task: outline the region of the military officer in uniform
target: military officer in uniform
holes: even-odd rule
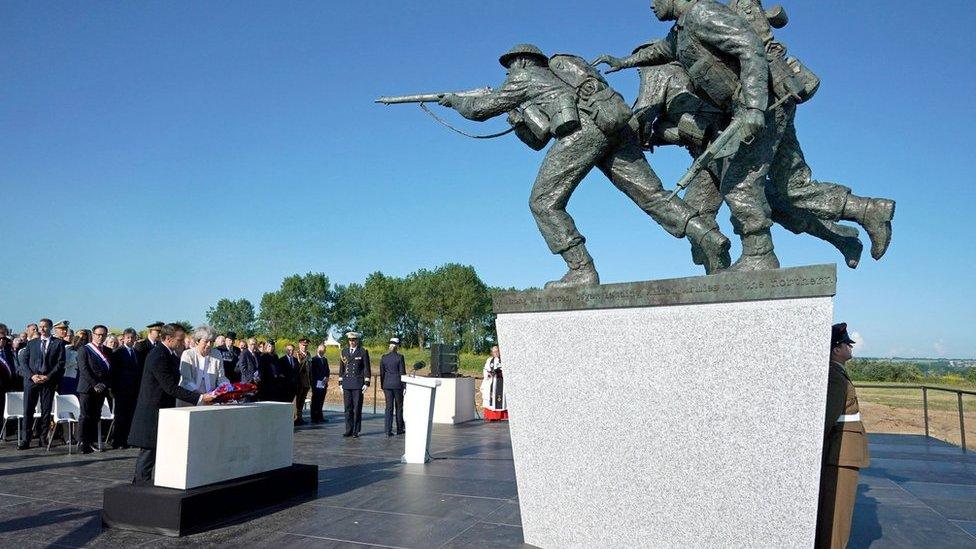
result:
[[[855,503],[860,468],[869,466],[870,461],[866,433],[861,419],[856,391],[844,367],[847,361],[851,359],[854,342],[849,335],[845,322],[832,326],[825,423],[825,431],[816,540],[816,548],[821,549],[842,549],[846,547],[850,535],[852,516]]]
[[[160,343],[160,333],[164,323],[158,321],[147,325],[147,338],[140,340],[133,346],[136,354],[138,365],[140,372],[144,369],[145,362],[148,355],[155,346]]]
[[[343,390],[344,408],[346,427],[344,437],[359,437],[361,429],[363,394],[370,383],[371,373],[370,360],[368,351],[359,345],[360,334],[356,332],[348,332],[346,335],[349,346],[341,351],[339,373],[341,386]]]
[[[312,359],[308,350],[310,339],[305,336],[298,340],[299,346],[297,353],[297,364],[296,369],[297,385],[296,390],[294,420],[295,425],[302,425],[306,424],[303,415],[306,400],[311,387],[310,378],[310,367]]]
[[[593,167],[598,167],[611,182],[672,235],[680,238],[686,236],[702,247],[711,263],[727,263],[730,244],[713,220],[703,218],[679,198],[666,191],[644,157],[635,129],[631,124],[632,111],[596,70],[588,74],[589,66],[584,60],[580,68],[573,56],[559,55],[550,60],[535,46],[522,43],[500,57],[499,62],[508,69],[508,76],[500,88],[484,95],[474,96],[447,94],[439,101],[441,105],[450,107],[466,118],[481,121],[507,113],[520,138],[538,151],[553,136],[558,140],[548,150],[531,192],[530,207],[537,224],[552,253],[561,255],[569,268],[563,279],[549,282],[546,287],[586,286],[599,284],[599,278],[582,236],[565,208],[570,196]],[[535,143],[519,131],[530,120],[545,120]],[[573,85],[563,76],[575,73]]]

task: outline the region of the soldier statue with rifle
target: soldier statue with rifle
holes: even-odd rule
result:
[[[705,263],[710,267],[728,263],[729,240],[718,230],[713,217],[701,216],[681,199],[666,191],[644,157],[634,123],[632,110],[589,63],[576,56],[558,55],[548,58],[535,46],[522,44],[502,55],[499,61],[508,71],[508,77],[498,90],[381,98],[382,103],[423,102],[436,96],[440,105],[453,108],[466,118],[481,121],[508,113],[508,120],[517,136],[533,149],[542,150],[553,137],[557,141],[549,148],[531,192],[530,207],[541,232],[551,251],[562,256],[568,267],[566,276],[546,284],[546,288],[597,285],[599,277],[581,234],[565,209],[571,194],[593,167],[598,167],[611,182],[672,235],[680,238],[686,236],[701,249]]]
[[[785,56],[785,47],[772,38],[772,25],[785,26],[785,13],[779,8],[765,13],[759,0],[732,0],[730,7],[711,0],[654,0],[652,8],[659,19],[677,21],[667,38],[639,47],[631,56],[621,59],[604,54],[593,62],[610,64],[610,72],[626,68],[670,65],[683,70],[692,84],[693,94],[702,99],[711,115],[732,120],[702,153],[679,184],[679,189],[696,180],[686,197],[700,212],[716,212],[721,195],[732,210],[734,230],[743,238],[743,254],[731,270],[753,270],[779,267],[768,228],[773,218],[794,232],[808,232],[832,242],[843,252],[849,266],[855,267],[861,253],[855,230],[829,221],[854,220],[864,227],[872,241],[872,257],[880,259],[890,242],[895,202],[885,199],[864,198],[852,194],[849,187],[814,181],[797,142],[794,121],[796,105],[812,96],[820,82],[796,60]],[[672,135],[706,137],[708,123],[680,116],[672,123]]]

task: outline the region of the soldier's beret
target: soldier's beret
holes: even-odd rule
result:
[[[353,331],[350,331],[345,334],[346,338],[349,339],[354,339],[358,340],[361,336],[361,334],[357,332]]]
[[[159,329],[163,327],[164,323],[160,321],[159,321],[146,325],[147,330],[148,329]]]

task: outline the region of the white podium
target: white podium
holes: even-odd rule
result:
[[[293,461],[293,404],[261,402],[238,405],[218,405],[174,408],[159,410],[159,420],[154,485],[183,490],[291,466]]]
[[[433,424],[456,424],[474,420],[476,416],[475,411],[475,379],[471,377],[459,377],[457,378],[439,378],[442,382],[436,392],[434,407]]]
[[[404,417],[406,429],[405,442],[405,452],[400,462],[420,464],[426,463],[430,459],[429,452],[431,438],[436,388],[442,384],[442,379],[420,377],[402,376],[401,379],[407,386],[404,397]]]

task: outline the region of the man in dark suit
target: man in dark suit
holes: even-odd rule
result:
[[[28,342],[20,365],[24,383],[25,419],[24,439],[18,446],[18,450],[28,449],[36,427],[37,427],[41,446],[46,445],[50,434],[51,411],[56,390],[65,369],[65,346],[63,340],[52,337],[51,330],[53,324],[51,320],[45,318],[37,322],[40,336]],[[41,414],[38,425],[35,421],[33,411],[39,402]]]
[[[405,434],[405,425],[403,417],[403,404],[405,384],[401,379],[406,374],[405,361],[403,355],[397,352],[400,342],[398,338],[391,338],[389,342],[389,352],[382,356],[380,367],[381,387],[384,393],[386,405],[385,412],[385,430],[388,436],[394,436],[393,429],[393,418],[395,409],[396,421],[396,434]]]
[[[234,369],[240,381],[246,383],[256,383],[259,377],[258,372],[258,361],[256,345],[256,339],[252,337],[247,339],[247,346],[240,354],[236,365]],[[225,375],[227,370],[225,366]]]
[[[97,325],[92,328],[92,342],[77,350],[78,380],[77,388],[81,413],[79,445],[83,454],[90,454],[98,447],[97,432],[97,424],[100,420],[103,404],[111,386],[111,377],[110,350],[103,345],[108,333],[107,326]]]
[[[215,398],[211,395],[194,392],[179,386],[180,354],[183,350],[183,345],[185,334],[184,330],[179,324],[165,324],[160,331],[160,343],[154,346],[147,357],[131,429],[128,438],[129,444],[141,448],[135,467],[134,484],[147,484],[152,482],[155,462],[159,410],[174,407],[177,399],[194,404],[211,404]]]
[[[5,409],[5,394],[6,392],[15,390],[16,380],[16,366],[17,362],[11,346],[11,341],[8,337],[9,331],[8,327],[4,324],[0,323],[0,419]]]
[[[311,357],[308,348],[310,341],[306,336],[298,340],[299,348],[296,354],[297,361],[297,365],[295,373],[296,383],[295,409],[294,420],[296,425],[303,425],[306,423],[303,417],[303,413],[305,402],[311,387],[310,376]]]
[[[259,387],[258,396],[260,401],[280,401],[279,386],[279,367],[278,358],[275,352],[275,341],[270,339],[262,345],[261,351],[257,356],[258,365]]]
[[[236,369],[240,353],[239,349],[235,345],[236,333],[232,331],[228,331],[225,336],[224,344],[215,348],[221,354],[225,375],[231,383],[236,383],[242,380]]]
[[[147,325],[148,333],[146,339],[139,340],[134,346],[140,371],[144,369],[146,359],[149,353],[160,341],[160,331],[164,324],[158,321],[151,324]]]
[[[142,376],[142,372],[134,346],[137,335],[134,329],[128,328],[123,332],[122,343],[113,353],[110,358],[112,366],[111,373],[111,387],[114,400],[114,424],[112,448],[129,448],[127,440],[136,404]]]
[[[298,386],[298,371],[299,365],[294,346],[290,344],[286,346],[286,353],[278,360],[277,379],[276,377],[277,387],[276,391],[279,396],[279,401],[291,403],[296,397]]]
[[[316,356],[312,358],[310,373],[311,391],[312,393],[310,414],[312,423],[323,423],[329,421],[324,417],[323,410],[330,371],[328,360],[325,354],[325,345],[319,345]]]
[[[360,333],[349,331],[346,335],[349,346],[341,351],[340,356],[341,361],[339,374],[343,390],[344,410],[346,422],[346,430],[343,437],[360,437],[363,399],[363,393],[370,383],[371,374],[369,354],[367,350],[359,346]]]

